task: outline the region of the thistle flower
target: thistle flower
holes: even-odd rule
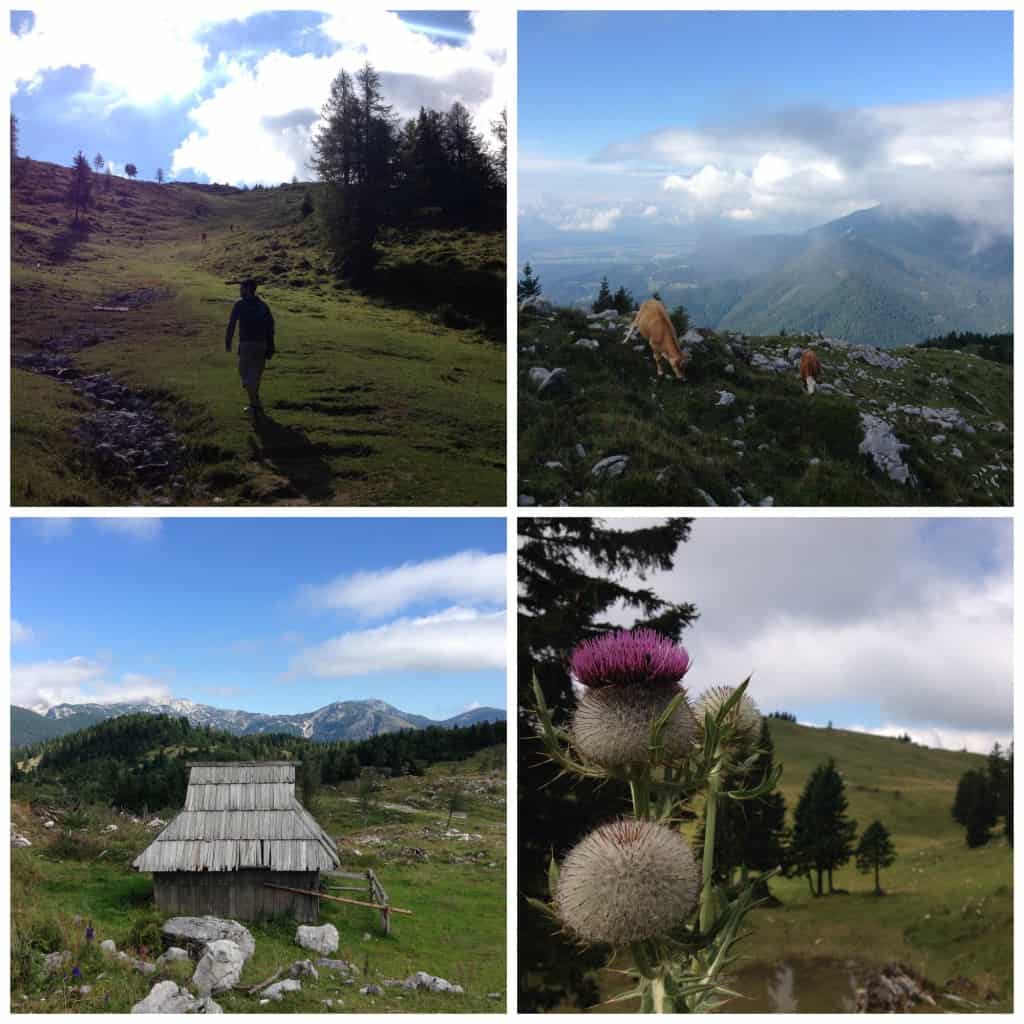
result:
[[[643,686],[679,682],[689,668],[689,657],[685,649],[653,630],[642,628],[629,631],[617,631],[581,643],[574,652],[571,661],[572,674],[582,685],[593,688],[621,685]]]
[[[740,699],[733,707],[726,718],[725,724],[731,728],[738,740],[746,740],[754,738],[761,726],[761,715],[755,701],[744,691]],[[737,689],[731,686],[714,686],[703,692],[697,702],[695,709],[698,721],[702,725],[706,714],[710,713],[714,718]]]
[[[94,938],[94,929],[90,921],[90,923],[87,926],[85,933],[85,938],[87,943],[91,943]]]
[[[696,906],[701,876],[686,839],[678,832],[660,823],[625,818],[598,827],[569,852],[562,865],[554,897],[555,910],[565,927],[583,942],[605,943],[618,947],[660,935],[683,923]]]
[[[662,714],[669,703],[683,691],[674,682],[640,687],[617,686],[585,691],[576,708],[571,725],[571,733],[576,747],[586,759],[607,768],[614,768],[632,764],[646,764],[651,758],[652,723]],[[684,700],[673,714],[662,733],[663,757],[668,760],[679,759],[692,747],[697,731],[697,725],[688,703]]]

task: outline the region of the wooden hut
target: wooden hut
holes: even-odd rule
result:
[[[133,863],[140,872],[153,872],[155,904],[162,913],[192,916],[211,915],[246,920],[257,920],[279,914],[290,914],[304,924],[318,921],[319,897],[267,888],[265,883],[317,891],[321,872],[334,870],[341,864],[335,844],[295,797],[295,762],[191,763],[185,807]]]

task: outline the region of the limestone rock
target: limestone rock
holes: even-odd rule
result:
[[[866,413],[860,414],[864,436],[858,448],[859,452],[869,456],[878,468],[892,480],[905,485],[912,481],[910,470],[903,460],[902,452],[910,446],[900,441],[893,432],[892,426],[880,417]]]
[[[207,945],[215,940],[226,939],[236,943],[246,961],[255,953],[255,941],[248,929],[238,922],[230,919],[222,919],[209,915],[202,917],[177,917],[169,919],[162,927],[162,934],[169,945],[181,947],[193,953],[197,958],[202,956]]]
[[[278,1001],[282,1001],[285,993],[292,992],[296,992],[301,991],[302,987],[301,982],[296,979],[289,978],[278,982],[264,989],[262,995],[271,1000]]]
[[[455,994],[463,994],[464,990],[461,986],[453,984],[442,978],[431,975],[423,971],[419,971],[407,978],[404,983],[404,987],[408,989],[420,989],[433,992],[447,992]]]
[[[228,991],[234,987],[240,979],[245,962],[245,958],[242,951],[236,943],[228,939],[219,939],[208,943],[204,954],[200,960],[193,975],[193,982],[200,994],[206,996]]]
[[[168,980],[157,983],[146,997],[132,1007],[130,1013],[186,1013],[195,1012],[197,1005],[197,1001],[186,988],[180,986],[174,981]]]
[[[625,455],[612,455],[599,460],[592,468],[591,472],[593,476],[604,478],[615,478],[621,476],[625,471],[629,462],[629,457]]]
[[[337,930],[333,925],[328,924],[320,926],[299,925],[295,937],[295,942],[302,947],[325,955],[335,952],[339,946],[339,938]]]
[[[106,955],[114,955],[117,951],[115,942],[111,939],[105,939],[100,944],[101,951]]]

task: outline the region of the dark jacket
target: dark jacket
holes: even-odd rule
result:
[[[239,343],[243,344],[262,341],[266,343],[267,355],[272,355],[274,351],[274,320],[268,305],[256,296],[241,299],[235,303],[227,328],[225,340],[226,350],[230,352],[236,323],[239,327]]]

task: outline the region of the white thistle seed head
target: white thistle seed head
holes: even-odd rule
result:
[[[653,723],[683,690],[675,682],[644,686],[615,686],[586,690],[580,698],[573,716],[571,731],[575,746],[586,759],[609,769],[632,764],[645,764],[650,760]],[[697,733],[696,722],[688,702],[684,699],[670,719],[662,733],[663,756],[667,759],[679,759],[691,749]]]
[[[677,831],[659,823],[625,818],[598,827],[569,852],[561,867],[554,900],[556,912],[563,924],[576,938],[589,943],[605,943],[617,947],[658,936],[683,923],[696,907],[701,875],[686,839]]]
[[[747,741],[757,738],[761,725],[761,714],[754,700],[744,691],[739,701],[735,704],[725,720],[727,725],[732,728],[737,741]],[[706,713],[710,713],[712,718],[716,717],[720,710],[733,694],[737,688],[723,685],[711,687],[702,693],[697,702],[695,710],[699,725],[702,729]]]

